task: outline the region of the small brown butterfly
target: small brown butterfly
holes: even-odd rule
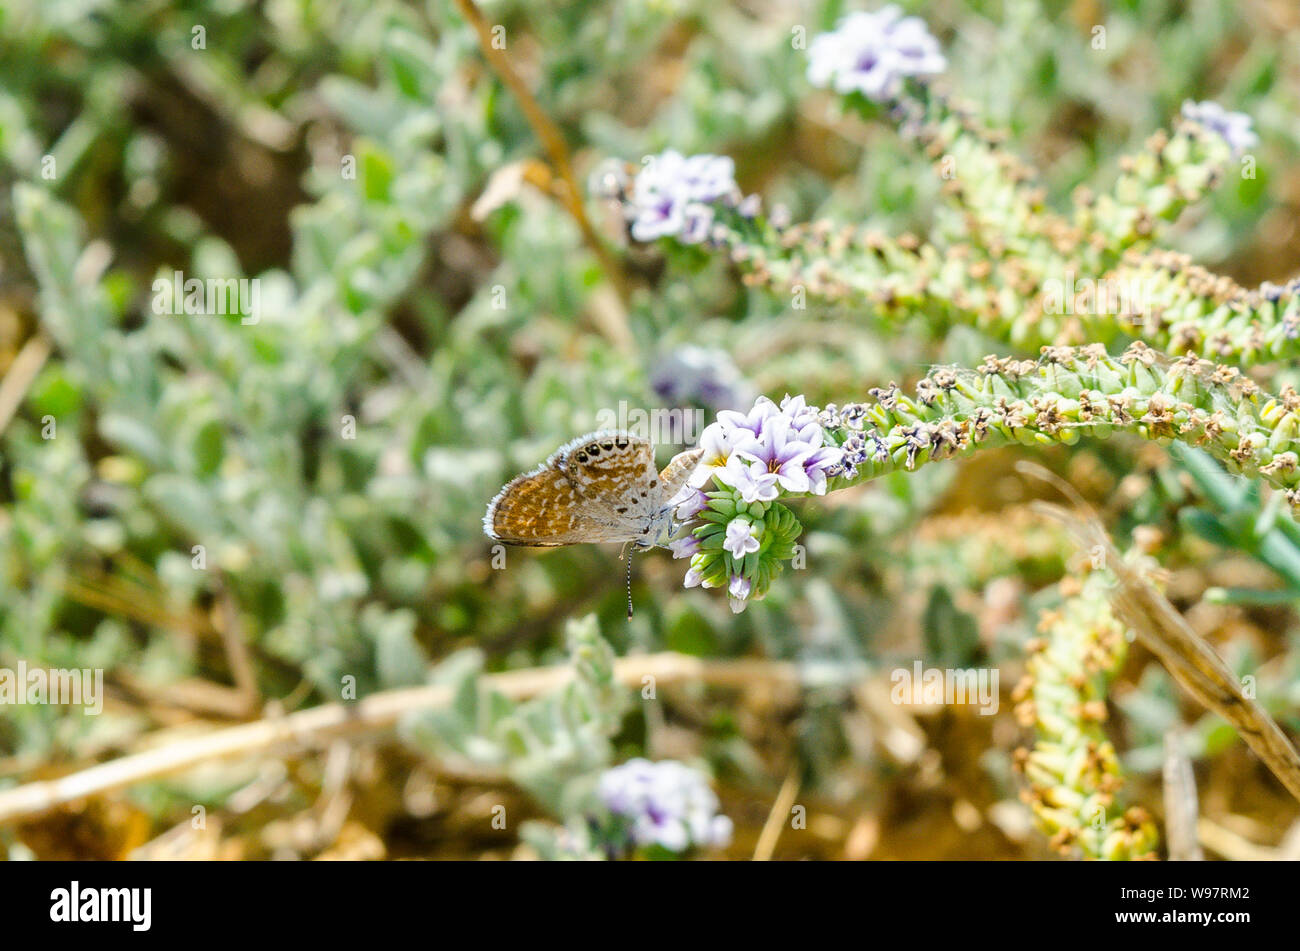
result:
[[[686,483],[704,451],[698,448],[677,454],[661,472],[656,470],[651,442],[623,431],[599,431],[577,438],[553,453],[543,465],[510,481],[490,503],[483,521],[485,533],[492,539],[516,545],[549,547],[581,543],[630,542],[640,549],[663,545],[674,526],[672,501]]]

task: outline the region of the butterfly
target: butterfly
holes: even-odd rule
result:
[[[579,437],[558,449],[541,466],[508,482],[489,504],[483,522],[485,533],[494,540],[522,546],[551,547],[580,543],[625,542],[642,549],[663,545],[674,528],[674,497],[681,491],[703,455],[701,447],[677,454],[661,472],[656,469],[652,444],[646,439],[623,431],[603,430]]]

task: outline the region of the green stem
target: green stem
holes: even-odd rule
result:
[[[1104,438],[1120,431],[1159,441],[1177,440],[1205,449],[1234,471],[1257,477],[1285,491],[1287,500],[1296,505],[1300,480],[1300,396],[1288,387],[1277,397],[1269,397],[1237,369],[1188,356],[1174,362],[1140,343],[1133,343],[1119,358],[1110,357],[1100,345],[1045,348],[1039,362],[987,358],[978,370],[937,368],[918,384],[916,399],[904,395],[895,385],[872,391],[873,402],[860,406],[860,418],[851,426],[843,420],[843,411],[825,416],[828,433],[838,444],[854,450],[857,472],[832,480],[833,488],[870,480],[897,469],[912,470],[931,461],[971,453],[977,449],[1016,442],[1027,446],[1072,445],[1085,435]]]

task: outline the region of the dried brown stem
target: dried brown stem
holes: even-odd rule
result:
[[[1210,645],[1196,635],[1179,612],[1141,572],[1122,558],[1102,526],[1094,520],[1086,521],[1059,506],[1035,502],[1035,509],[1061,522],[1085,550],[1101,549],[1117,583],[1109,591],[1114,614],[1157,656],[1176,681],[1201,704],[1225,718],[1292,795],[1300,802],[1300,754],[1279,726],[1258,701],[1246,695],[1228,667]]]
[[[753,857],[754,861],[769,861],[774,852],[782,831],[794,805],[800,784],[799,767],[797,763],[791,767],[766,820],[759,837]]]
[[[584,240],[598,260],[624,306],[630,299],[630,290],[623,271],[595,230],[586,212],[573,170],[568,146],[560,130],[538,102],[511,65],[505,51],[494,45],[491,27],[472,0],[455,0],[458,8],[477,34],[481,51],[492,69],[517,100],[530,126],[542,145],[558,178],[559,197],[579,227]]]
[[[50,355],[52,346],[48,337],[38,332],[26,342],[14,359],[0,384],[0,434],[4,431],[21,404],[29,388]]]
[[[0,791],[0,822],[38,813],[90,795],[101,794],[175,773],[209,761],[320,745],[327,740],[390,729],[409,712],[446,707],[453,699],[453,688],[440,684],[384,691],[353,703],[324,705],[284,716],[267,718],[134,753],[56,779],[39,781]],[[618,659],[615,663],[615,679],[626,686],[640,687],[643,677],[652,676],[660,687],[689,681],[733,689],[763,689],[796,698],[802,681],[793,664],[758,660],[708,660],[675,653],[662,653]],[[575,676],[570,666],[555,666],[484,675],[484,686],[519,701],[562,686]]]
[[[247,634],[241,622],[236,604],[229,591],[224,574],[218,573],[217,601],[220,614],[220,633],[228,664],[240,695],[242,696],[248,713],[254,713],[262,706],[253,665],[248,646]]]
[[[1191,762],[1184,747],[1183,730],[1175,728],[1168,731],[1164,738],[1163,782],[1165,809],[1165,824],[1169,858],[1176,861],[1199,861],[1204,858],[1197,837],[1198,796]]]

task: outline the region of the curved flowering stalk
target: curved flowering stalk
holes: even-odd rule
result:
[[[1031,235],[1036,236],[1063,222],[1051,222],[1042,217],[1044,192],[1028,184],[1035,177],[1032,168],[1001,147],[1000,136],[979,126],[970,110],[958,105],[946,94],[931,88],[927,80],[948,67],[938,43],[918,17],[905,17],[893,3],[874,13],[853,13],[841,19],[833,31],[816,37],[809,47],[808,80],[815,86],[828,87],[843,96],[845,106],[871,116],[882,106],[907,138],[914,139],[935,162],[948,194],[966,211],[967,229],[975,242],[996,257]]]
[[[1148,247],[1161,231],[1160,224],[1174,222],[1185,207],[1202,199],[1221,182],[1229,158],[1255,141],[1248,116],[1238,113],[1225,113],[1216,103],[1187,103],[1172,134],[1162,130],[1149,137],[1142,152],[1120,158],[1120,175],[1112,191],[1097,195],[1087,188],[1076,190],[1074,222],[1079,230],[1090,234],[1090,248],[1099,258],[1093,263],[1103,267],[1113,265],[1121,253],[1133,246]],[[1217,119],[1223,116],[1232,116],[1231,126]]]
[[[936,338],[957,324],[973,327],[992,339],[1030,352],[1044,345],[1103,344],[1111,349],[1137,337],[1159,349],[1249,363],[1300,354],[1295,325],[1300,319],[1300,279],[1247,292],[1198,268],[1183,282],[1165,279],[1177,258],[1150,249],[1160,227],[1222,180],[1227,161],[1255,142],[1248,117],[1209,103],[1185,103],[1175,130],[1153,136],[1144,151],[1121,162],[1123,171],[1112,193],[1077,192],[1072,220],[1045,209],[1042,190],[1031,186],[1034,171],[1000,145],[999,136],[981,127],[970,112],[928,83],[947,63],[922,22],[890,6],[875,14],[854,13],[810,46],[808,76],[812,84],[834,88],[850,108],[887,114],[934,159],[947,193],[964,212],[964,240],[942,246],[828,221],[791,226],[763,213],[759,196],[741,197],[729,158],[705,155],[686,158],[671,150],[651,159],[640,173],[617,182],[634,239],[662,238],[726,253],[746,282],[786,296],[869,306],[872,316],[892,322],[906,321]]]
[[[1085,190],[1076,194],[1073,222],[1045,208],[1045,191],[1034,184],[1036,170],[1001,145],[1004,136],[983,127],[970,109],[955,102],[948,93],[930,87],[929,77],[947,68],[937,43],[919,18],[904,18],[892,4],[877,14],[851,14],[831,33],[818,37],[809,48],[808,78],[814,85],[834,87],[849,107],[868,113],[883,105],[904,136],[917,142],[935,164],[947,195],[964,210],[969,240],[996,259],[1010,255],[1031,256],[1045,248],[1069,255],[1093,271],[1112,265],[1123,249],[1154,236],[1157,220],[1173,221],[1186,205],[1201,198],[1220,181],[1229,156],[1243,152],[1257,142],[1248,115],[1227,112],[1215,102],[1184,102],[1181,119],[1172,136],[1163,132],[1151,137],[1144,152],[1121,161],[1122,173],[1113,193],[1095,197]]]
[[[1267,282],[1254,289],[1245,289],[1230,279],[1191,263],[1190,257],[1169,251],[1138,252],[1135,248],[1126,253],[1118,266],[1098,282],[1097,286],[1137,289],[1146,305],[1132,331],[1159,349],[1178,354],[1192,352],[1210,359],[1229,359],[1243,367],[1300,355],[1300,276],[1280,285]]]
[[[779,500],[787,496],[818,494],[981,449],[1015,443],[1031,446],[1072,445],[1085,435],[1104,438],[1121,431],[1153,440],[1179,440],[1204,449],[1235,471],[1260,478],[1283,490],[1288,503],[1300,505],[1300,395],[1289,387],[1273,398],[1237,369],[1190,356],[1174,361],[1136,341],[1120,356],[1112,357],[1099,345],[1044,348],[1039,361],[989,358],[976,370],[940,366],[920,381],[912,398],[893,385],[871,390],[871,401],[815,411],[800,397],[786,399],[780,408],[763,398],[750,414],[724,413],[703,435],[704,460],[692,479],[698,491],[711,479],[718,484],[714,492],[697,491],[677,514],[689,524],[675,552],[693,557],[686,585],[727,586],[738,611],[749,597],[761,597],[784,559],[791,557],[800,526]],[[768,421],[775,415],[789,418],[768,429]]]
[[[743,283],[794,298],[804,296],[829,302],[867,303],[875,316],[890,322],[917,321],[921,329],[936,337],[955,325],[976,326],[993,338],[1032,348],[1059,339],[1053,327],[1024,318],[1033,310],[1041,278],[1029,272],[1019,258],[1006,259],[996,268],[968,243],[942,249],[907,234],[894,238],[879,231],[825,221],[784,227],[777,213],[765,214],[758,195],[740,198],[738,189],[708,205],[681,196],[679,205],[693,204],[696,222],[707,218],[707,229],[694,223],[675,228],[684,216],[656,200],[639,200],[641,176],[626,182],[612,172],[603,189],[622,201],[633,235],[655,232],[660,237],[726,254],[741,272]],[[656,182],[656,194],[664,187]]]
[[[1101,728],[1107,718],[1106,695],[1109,683],[1122,665],[1127,646],[1124,627],[1112,614],[1106,592],[1107,577],[1094,573],[1082,582],[1068,577],[1061,584],[1064,602],[1040,618],[1039,636],[1026,645],[1029,655],[1026,675],[1012,693],[1018,722],[1036,732],[1032,749],[1017,749],[1015,764],[1028,783],[1021,796],[1031,808],[1040,829],[1051,838],[1051,846],[1064,854],[1111,860],[1153,858],[1158,835],[1149,814],[1138,806],[1123,811],[1116,801],[1123,779],[1116,750]]]
[[[1237,472],[1256,475],[1285,491],[1291,503],[1299,502],[1300,466],[1300,395],[1288,387],[1278,398],[1269,397],[1238,369],[1189,356],[1174,361],[1136,341],[1120,357],[1110,357],[1102,346],[1045,347],[1038,362],[987,357],[976,371],[939,367],[918,383],[915,399],[904,395],[896,385],[871,391],[875,402],[854,407],[851,422],[845,410],[823,414],[829,441],[845,449],[846,472],[832,483],[834,487],[871,479],[896,469],[912,470],[927,462],[1015,441],[1028,446],[1076,443],[1084,435],[1105,437],[1120,431],[1158,440],[1177,439],[1205,449]]]
[[[1028,256],[1007,256],[994,265],[977,246],[966,243],[941,248],[906,233],[896,238],[875,230],[825,221],[782,227],[763,211],[758,196],[743,197],[730,181],[721,198],[710,204],[683,198],[679,204],[693,206],[697,221],[678,234],[662,227],[655,233],[725,253],[741,272],[743,281],[795,299],[800,295],[827,302],[867,305],[873,317],[894,324],[908,322],[937,339],[956,325],[972,326],[991,338],[1021,349],[1098,342],[1110,348],[1138,337],[1159,350],[1233,360],[1242,366],[1300,355],[1300,278],[1247,290],[1173,252],[1130,249],[1112,262],[1112,251],[1129,242],[1127,238],[1076,244],[1064,239],[1064,252],[1041,244]],[[659,223],[659,205],[627,199],[634,232],[646,233]],[[1190,192],[1169,190],[1141,207],[1169,214],[1192,198]],[[1130,213],[1099,199],[1095,207],[1115,221]],[[663,212],[662,221],[685,221],[685,212]],[[1199,132],[1184,140],[1204,138]]]
[[[990,338],[1019,349],[1096,342],[1111,348],[1137,338],[1166,352],[1232,360],[1242,366],[1300,355],[1300,279],[1248,289],[1194,264],[1183,254],[1132,247],[1112,263],[1109,245],[1064,244],[1067,254],[1040,244],[1030,256],[1007,256],[995,264],[968,242],[940,248],[907,233],[895,238],[873,229],[824,221],[782,227],[763,211],[757,195],[743,199],[734,187],[712,205],[695,204],[695,215],[708,218],[708,227],[692,225],[688,238],[663,231],[664,236],[725,253],[741,272],[744,283],[795,299],[801,296],[832,303],[867,306],[872,317],[892,325],[905,324],[938,339],[954,326],[971,326]],[[1165,199],[1164,209],[1191,199]]]
[[[1249,290],[1173,251],[1129,249],[1113,268],[1089,272],[1067,257],[1007,258],[995,267],[964,243],[943,250],[907,234],[895,239],[873,230],[821,221],[777,230],[760,213],[748,218],[717,216],[708,245],[725,251],[742,272],[744,283],[789,296],[801,293],[822,301],[867,305],[873,317],[890,325],[906,324],[938,340],[954,326],[968,326],[1011,347],[1036,350],[1043,346],[1100,343],[1110,349],[1138,338],[1160,351],[1232,361],[1244,369],[1267,361],[1300,357],[1300,276],[1280,285],[1268,282]]]

